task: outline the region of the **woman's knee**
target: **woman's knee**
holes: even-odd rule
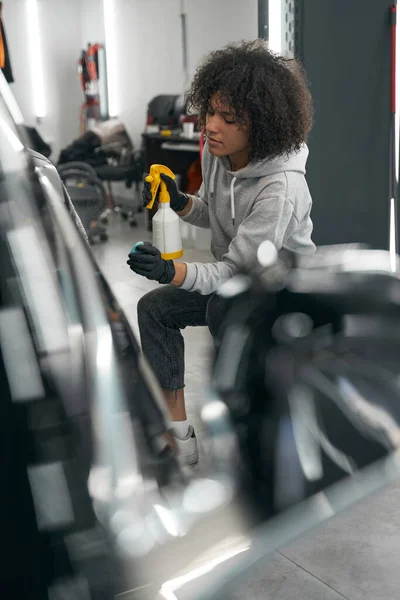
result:
[[[142,296],[139,301],[137,307],[138,318],[139,320],[147,315],[156,316],[156,315],[161,316],[162,310],[162,306],[165,305],[165,294],[166,288],[161,287],[150,291]]]
[[[138,316],[151,312],[158,303],[158,299],[157,295],[158,289],[155,289],[143,295],[140,299],[138,303],[137,308]]]
[[[210,299],[207,304],[206,319],[210,332],[213,337],[216,337],[221,324],[227,311],[227,300],[215,293]]]
[[[177,289],[171,286],[161,286],[153,290],[152,290],[141,297],[138,303],[137,308],[138,317],[139,321],[147,316],[151,316],[153,319],[155,318],[162,321],[164,319],[165,315],[169,313],[172,307],[176,306],[176,297]]]

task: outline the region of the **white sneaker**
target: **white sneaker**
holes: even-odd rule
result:
[[[196,436],[193,428],[190,424],[189,429],[187,436],[183,440],[178,438],[174,436],[177,448],[179,452],[178,457],[180,464],[185,465],[193,465],[197,464],[198,460],[198,448]]]

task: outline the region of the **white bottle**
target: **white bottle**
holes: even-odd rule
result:
[[[183,251],[180,230],[180,220],[178,216],[170,207],[170,197],[165,182],[161,179],[160,174],[163,173],[174,179],[174,175],[165,165],[151,165],[149,177],[148,175],[145,180],[151,184],[152,199],[147,208],[151,209],[153,205],[159,186],[160,190],[158,200],[159,204],[159,208],[152,220],[153,238],[153,245],[160,250],[162,258],[171,260],[179,258],[183,256]]]
[[[157,247],[160,251],[163,259],[176,259],[182,257],[183,253],[180,229],[180,220],[177,214],[170,208],[170,202],[160,201],[159,208],[152,220],[153,236],[153,245]]]

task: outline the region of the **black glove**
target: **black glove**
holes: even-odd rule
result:
[[[177,212],[184,210],[189,200],[188,196],[178,190],[174,180],[170,177],[162,173],[160,175],[161,179],[165,182],[168,192],[170,196],[170,205],[173,210]],[[151,200],[152,196],[151,189],[151,184],[144,179],[144,184],[142,193],[143,205],[145,208]],[[155,201],[158,201],[160,186],[159,186],[156,197]]]
[[[162,260],[160,250],[154,246],[150,242],[146,241],[142,244],[138,245],[135,252],[129,254],[129,259],[127,263],[132,271],[149,279],[157,281],[162,284],[167,284],[171,282],[175,275],[175,268],[172,260]]]

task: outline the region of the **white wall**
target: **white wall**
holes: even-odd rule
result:
[[[255,39],[258,35],[258,0],[186,0],[186,4],[188,35],[188,57],[189,75],[192,76],[202,57],[210,51],[218,49],[230,42]]]
[[[116,0],[117,14],[116,24],[118,33],[118,55],[119,59],[118,72],[119,87],[118,92],[120,109],[119,113],[137,145],[145,125],[147,104],[157,94],[181,93],[183,88],[183,66],[181,46],[180,0]]]
[[[80,16],[79,14],[81,33],[81,43],[82,49],[87,47],[88,43],[94,44],[95,43],[104,43],[105,39],[103,6],[103,0],[80,0]]]
[[[43,34],[41,38],[44,76],[44,87],[48,114],[38,126],[35,119],[32,97],[32,83],[30,69],[28,39],[28,26],[26,6],[26,0],[12,0],[4,3],[4,17],[15,82],[12,86],[12,90],[22,111],[27,124],[36,125],[43,136],[53,147],[52,159],[57,160],[60,149],[79,135],[79,111],[83,99],[77,71],[77,62],[81,45],[81,33],[79,12],[82,0],[38,0],[38,9],[40,29]]]

